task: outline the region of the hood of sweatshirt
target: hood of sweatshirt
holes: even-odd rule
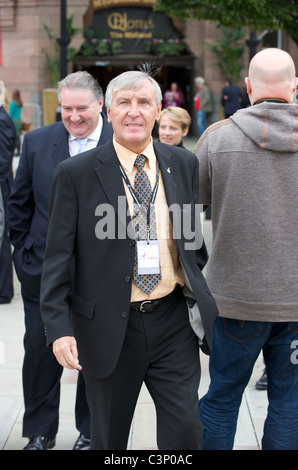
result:
[[[265,150],[287,153],[293,153],[297,152],[298,146],[298,104],[278,103],[264,101],[251,107],[239,110],[235,114],[231,116],[232,121],[257,145]]]

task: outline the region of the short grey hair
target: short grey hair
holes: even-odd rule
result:
[[[200,77],[196,77],[195,80],[196,83],[204,84],[205,83],[205,79],[204,78],[199,76]]]
[[[139,71],[130,71],[124,72],[113,79],[112,79],[108,85],[105,96],[105,101],[106,107],[110,108],[112,103],[112,95],[116,92],[121,90],[132,89],[130,88],[137,89],[141,88],[144,84],[146,80],[149,80],[153,87],[155,92],[157,106],[161,103],[162,99],[162,94],[161,89],[159,85],[153,77],[146,71],[137,70]]]
[[[89,73],[85,71],[78,71],[68,75],[58,83],[58,88],[57,93],[59,102],[61,105],[61,92],[64,87],[74,89],[79,89],[90,90],[93,94],[95,100],[100,101],[103,97],[103,92],[101,87],[95,78]]]

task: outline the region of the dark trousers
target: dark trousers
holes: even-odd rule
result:
[[[180,289],[177,294],[170,300],[161,304],[154,312],[146,313],[130,310],[127,330],[119,362],[112,376],[104,379],[85,376],[89,406],[91,413],[91,448],[95,450],[107,450],[126,449],[131,423],[139,393],[143,382],[145,383],[156,407],[157,421],[157,442],[159,449],[201,449],[202,427],[198,413],[198,390],[200,378],[200,362],[198,341],[189,324],[187,306]]]
[[[53,437],[57,434],[59,418],[60,386],[60,381],[63,369],[57,361],[52,351],[52,347],[47,347],[46,342],[45,331],[40,312],[39,298],[22,288],[22,292],[25,314],[25,325],[24,346],[25,352],[23,366],[23,386],[25,409],[23,420],[23,436],[27,437],[40,435],[49,437]],[[89,437],[90,435],[90,414],[86,398],[84,376],[79,372],[77,386],[77,393],[75,409],[76,426],[79,432]]]
[[[7,229],[5,229],[3,240],[0,252],[0,297],[9,301],[13,298],[14,294],[13,281],[13,266],[12,259],[11,246]]]
[[[5,226],[2,244],[0,252],[0,297],[8,301],[12,299],[14,295],[13,278],[13,273],[12,250],[9,235],[7,220],[7,207],[8,199],[10,192],[11,186],[10,177],[1,183],[1,188],[4,207],[5,217]]]

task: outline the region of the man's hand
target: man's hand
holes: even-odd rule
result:
[[[78,354],[76,342],[75,338],[71,336],[65,336],[67,337],[62,337],[58,339],[53,342],[53,352],[57,360],[62,366],[71,369],[83,370],[79,363],[78,358]]]

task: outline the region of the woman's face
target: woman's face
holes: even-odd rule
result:
[[[159,141],[171,145],[177,145],[181,142],[183,137],[187,135],[188,131],[188,128],[183,130],[181,124],[172,120],[166,115],[161,117],[159,125]]]

